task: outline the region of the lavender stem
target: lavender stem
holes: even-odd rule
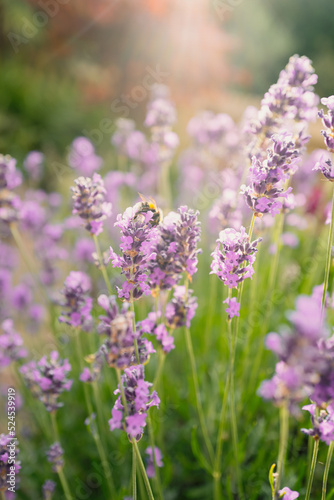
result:
[[[331,441],[330,445],[329,446],[326,460],[324,474],[323,478],[322,493],[322,500],[326,500],[327,483],[328,479],[329,471],[334,448],[334,441]]]
[[[323,292],[322,301],[322,310],[324,310],[329,279],[329,278],[331,263],[331,258],[332,246],[334,227],[334,186],[333,188],[332,204],[331,217],[330,228],[328,240],[326,260],[325,275]]]
[[[315,436],[314,443],[313,452],[311,466],[309,475],[308,480],[306,493],[305,498],[305,500],[309,500],[313,481],[315,469],[316,467],[317,459],[319,444],[319,438]]]

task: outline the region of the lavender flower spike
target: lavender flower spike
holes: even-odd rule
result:
[[[273,216],[281,211],[283,205],[279,198],[284,198],[291,192],[292,188],[284,190],[284,182],[289,179],[290,175],[294,173],[299,159],[300,153],[295,147],[295,143],[291,136],[284,133],[279,135],[273,135],[271,139],[272,143],[272,147],[267,150],[267,157],[264,161],[253,156],[250,171],[250,178],[248,186],[241,186],[241,192],[244,194],[247,205],[252,209],[256,216],[262,217],[262,214],[269,213]]]
[[[153,249],[156,257],[149,262],[150,277],[150,283],[152,288],[157,287],[161,289],[170,289],[178,283],[181,278],[183,273],[187,273],[189,279],[197,271],[198,255],[201,251],[197,247],[200,237],[200,224],[198,220],[199,211],[194,211],[186,206],[182,206],[178,209],[178,213],[170,212],[157,228],[157,235]]]
[[[328,110],[328,114],[324,114],[323,110],[318,111],[318,116],[322,119],[323,125],[329,130],[322,130],[321,133],[323,135],[325,143],[329,152],[334,152],[334,97],[333,95],[329,97],[321,99],[321,103],[327,106]]]
[[[244,227],[242,226],[239,232],[231,228],[226,229],[220,232],[215,251],[211,254],[213,258],[211,266],[211,273],[215,274],[230,288],[236,288],[240,282],[247,278],[251,278],[254,273],[253,265],[255,261],[255,254],[257,251],[257,246],[261,239],[261,237],[251,243],[246,232]]]
[[[163,467],[162,457],[162,453],[158,447],[154,447],[154,458],[153,455],[153,451],[152,447],[148,447],[147,449],[146,447],[146,454],[148,455],[147,460],[147,469],[146,467],[147,475],[150,479],[151,478],[155,477],[155,469],[154,460],[158,468],[159,467]]]
[[[64,452],[60,444],[61,443],[55,442],[49,449],[46,453],[48,461],[52,464],[52,471],[54,472],[58,472],[63,468],[64,464]]]
[[[103,162],[102,158],[95,154],[95,149],[93,145],[90,140],[85,137],[78,137],[71,143],[71,148],[68,159],[69,164],[72,168],[76,170],[82,175],[86,176],[90,176],[96,171],[100,168]]]
[[[73,203],[73,214],[78,214],[85,222],[85,229],[94,235],[100,234],[103,230],[103,221],[112,215],[111,214],[112,203],[105,202],[106,189],[105,189],[103,180],[99,174],[95,173],[92,178],[86,177],[79,177],[74,181],[76,186],[71,188]]]
[[[334,405],[328,405],[326,409],[320,409],[319,415],[317,417],[315,412],[316,408],[316,404],[310,404],[302,407],[302,409],[308,411],[311,416],[312,425],[312,429],[301,429],[302,432],[313,437],[317,437],[328,445],[332,442],[334,442]]]
[[[64,287],[61,293],[63,294],[65,299],[60,301],[60,304],[63,308],[62,312],[59,318],[60,322],[65,323],[74,327],[80,327],[85,330],[90,330],[92,323],[92,318],[90,313],[92,308],[92,300],[88,295],[91,288],[91,284],[89,276],[82,272],[71,271],[64,283]]]
[[[141,330],[137,328],[134,333],[132,324],[133,318],[133,312],[129,311],[129,303],[124,303],[120,311],[117,305],[115,296],[100,295],[98,299],[99,305],[104,309],[106,314],[99,316],[99,323],[97,329],[98,333],[106,335],[107,339],[100,348],[99,352],[105,359],[108,365],[120,369],[124,369],[137,363],[134,344],[134,340],[137,339],[139,359],[141,363],[147,362],[149,352],[153,352],[153,347],[149,341],[141,337]]]
[[[6,319],[8,320],[3,321],[1,326],[4,334],[0,335],[0,368],[7,366],[13,361],[26,357],[27,353],[26,349],[22,347],[23,345],[23,341],[21,337],[14,329],[13,322],[11,319]]]
[[[32,361],[22,366],[20,370],[28,386],[31,390],[43,403],[48,411],[52,412],[64,405],[58,401],[59,395],[65,391],[69,391],[72,385],[72,380],[67,378],[68,374],[71,370],[71,366],[67,359],[61,360],[57,351],[52,351],[49,357],[43,356],[38,362]]]
[[[121,383],[123,384],[128,413],[128,416],[125,416],[124,408],[121,400],[121,396],[119,395],[112,410],[112,418],[109,420],[110,430],[125,428],[130,440],[134,437],[138,441],[141,439],[146,423],[147,412],[151,406],[159,407],[160,400],[155,390],[151,395],[149,388],[152,385],[144,380],[144,365],[137,365],[137,366],[125,369]],[[115,394],[120,394],[120,387],[115,392]]]
[[[56,483],[54,481],[50,480],[46,480],[42,486],[43,500],[51,500],[51,499],[56,487]]]
[[[334,167],[333,162],[329,159],[325,160],[324,158],[321,158],[315,165],[313,169],[311,170],[320,170],[326,179],[330,181],[330,182],[334,182]]]
[[[124,299],[130,302],[132,296],[134,300],[139,299],[143,294],[150,295],[150,288],[148,284],[147,268],[151,259],[155,258],[155,254],[153,250],[153,244],[156,237],[156,222],[154,214],[152,210],[145,211],[141,210],[141,205],[138,204],[133,207],[129,207],[122,215],[118,215],[115,225],[119,227],[121,231],[121,242],[120,246],[122,253],[119,257],[110,247],[110,257],[113,267],[121,268],[126,280],[123,284],[121,289],[117,288],[119,297]]]

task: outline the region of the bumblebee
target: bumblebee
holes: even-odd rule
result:
[[[138,193],[142,201],[135,204],[134,209],[136,214],[134,218],[135,220],[140,214],[144,214],[149,211],[153,211],[153,216],[151,220],[152,225],[155,226],[162,222],[163,218],[163,214],[161,209],[157,207],[155,200],[151,197],[146,197],[140,193]]]

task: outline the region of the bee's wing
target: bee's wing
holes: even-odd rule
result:
[[[138,192],[138,193],[140,197],[143,202],[148,204],[149,206],[152,205],[153,205],[154,209],[157,210],[158,210],[156,202],[151,196],[147,197],[144,195]]]

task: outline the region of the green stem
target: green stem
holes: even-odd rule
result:
[[[334,188],[333,186],[332,207],[331,214],[331,218],[329,234],[327,248],[326,262],[325,273],[323,293],[322,302],[322,310],[324,310],[326,297],[328,286],[329,278],[331,263],[332,258],[331,257],[333,237],[334,225]]]
[[[4,491],[0,491],[0,496],[1,500],[7,500],[5,499],[5,495]]]
[[[52,423],[53,433],[54,431],[55,440],[60,443],[59,432],[58,433],[58,428],[56,420],[56,415],[55,411],[54,411],[50,412],[50,414]]]
[[[266,305],[266,312],[259,337],[260,342],[255,359],[253,363],[253,368],[249,380],[248,390],[255,386],[257,377],[260,369],[264,348],[265,345],[262,337],[267,333],[273,305],[272,301],[275,283],[277,278],[278,266],[281,248],[281,236],[284,225],[284,214],[280,213],[278,216],[277,223],[274,233],[274,240],[276,248],[276,252],[274,257],[274,261],[270,269],[270,274],[269,276],[267,298],[268,302]]]
[[[280,438],[278,459],[277,476],[275,484],[275,499],[278,491],[280,489],[280,485],[282,477],[288,444],[289,424],[289,414],[287,402],[284,402],[280,409]]]
[[[132,313],[132,328],[134,335],[136,331],[135,311],[134,306],[133,292],[131,289],[130,294],[130,309]],[[138,347],[137,338],[134,338],[134,342],[136,358],[137,364],[140,364],[140,360]]]
[[[311,466],[309,475],[308,480],[305,498],[305,500],[309,500],[313,481],[315,469],[316,467],[317,459],[319,444],[319,440],[317,437],[314,439],[314,443],[313,452]]]
[[[149,499],[150,500],[154,500],[154,498],[150,484],[146,471],[144,464],[142,460],[138,445],[135,439],[136,438],[132,438],[132,444],[134,448],[139,466],[139,467],[141,471],[142,475],[145,485]]]
[[[160,346],[159,348],[158,346],[158,366],[155,377],[153,382],[152,391],[157,390],[160,380],[164,365],[166,357],[166,355]]]
[[[113,485],[112,473],[103,447],[98,429],[96,426],[91,426],[92,434],[101,462],[107,482],[110,494],[113,499],[116,493],[114,483]],[[87,384],[85,381],[83,384],[85,400],[89,418],[93,413],[93,408],[89,394]],[[80,370],[82,370],[83,364],[82,362],[83,358],[82,348],[79,336],[79,332],[78,329],[75,333],[76,339],[77,354],[79,361]],[[93,381],[93,386],[94,396],[96,395],[94,390],[95,386]],[[96,403],[99,403],[99,398],[96,398]],[[98,415],[100,415],[99,406],[98,407]]]
[[[218,285],[218,281],[214,275],[213,279],[214,279],[210,287],[209,308],[208,312],[206,316],[206,323],[204,333],[204,349],[206,353],[208,351],[210,338],[213,338],[211,333],[213,320],[217,298]]]
[[[133,495],[132,500],[137,500],[137,494],[136,475],[136,455],[135,448],[136,447],[132,446],[132,487]]]
[[[229,391],[230,377],[230,370],[229,368],[226,380],[223,400],[222,407],[220,415],[218,431],[217,438],[214,471],[213,475],[214,479],[214,499],[217,500],[221,499],[220,484],[221,475],[220,468],[221,458],[223,438],[225,418],[226,414],[227,403]]]
[[[152,454],[155,471],[155,480],[156,488],[158,492],[158,499],[163,500],[162,485],[161,487],[160,473],[159,468],[156,462],[155,449],[155,445],[154,434],[153,430],[152,421],[149,413],[148,412],[147,420],[147,424],[149,435],[150,443],[152,450]]]
[[[70,492],[70,491],[67,480],[63,472],[62,468],[57,469],[57,470],[62,487],[66,498],[66,500],[73,500],[73,498]],[[57,424],[56,419],[56,413],[57,412],[53,411],[50,414],[51,418],[52,426],[56,442],[60,443],[59,433]]]
[[[327,483],[328,479],[329,471],[331,463],[334,447],[334,441],[331,441],[330,445],[329,445],[325,466],[323,479],[322,490],[322,500],[326,500]]]
[[[98,257],[100,268],[101,271],[108,291],[111,296],[113,292],[108,276],[105,265],[104,266],[102,254],[97,236],[93,233],[93,239],[95,244],[96,252]]]
[[[228,321],[229,325],[230,349],[230,362],[231,366],[230,371],[230,388],[229,392],[230,396],[230,409],[231,415],[232,435],[233,449],[234,453],[235,465],[236,478],[238,489],[238,493],[240,500],[244,499],[243,498],[243,493],[241,480],[240,476],[238,454],[238,438],[237,425],[235,403],[235,384],[234,386],[235,378],[234,368],[236,349],[236,338],[237,330],[233,336],[232,334],[231,327],[231,321]]]
[[[238,451],[238,439],[234,389],[234,365],[235,359],[237,338],[239,327],[239,317],[237,317],[235,323],[234,335],[232,332],[231,320],[228,320],[228,331],[230,355],[230,359],[229,366],[220,418],[217,438],[216,451],[214,462],[214,471],[213,475],[214,479],[214,496],[215,500],[219,499],[221,495],[220,488],[220,481],[221,475],[220,470],[220,466],[222,447],[222,442],[227,401],[228,394],[230,397],[231,413],[232,435],[233,445],[235,460],[235,466],[239,497],[243,500],[243,492],[239,468]],[[248,234],[249,241],[251,241],[256,217],[254,213],[253,213]],[[238,293],[237,300],[240,305],[242,300],[244,282],[242,281]],[[231,289],[229,289],[229,299],[232,296]]]
[[[251,239],[254,227],[256,217],[254,213],[253,213],[251,221],[249,230],[248,234],[249,242]]]
[[[65,494],[66,500],[73,500],[73,498],[70,492],[69,486],[66,478],[62,469],[58,470],[58,475],[63,489]]]
[[[209,438],[208,431],[205,422],[204,414],[200,396],[199,386],[197,374],[197,370],[193,348],[189,327],[185,327],[185,334],[188,354],[190,359],[192,373],[193,383],[195,391],[195,397],[197,410],[200,424],[203,436],[208,453],[212,464],[214,463],[214,455],[213,448],[211,442]]]

